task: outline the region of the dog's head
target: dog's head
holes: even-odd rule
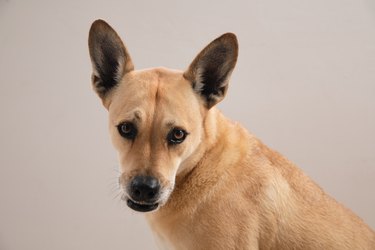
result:
[[[89,33],[89,49],[93,68],[92,81],[94,89],[102,100],[103,104],[109,111],[109,129],[113,143],[119,154],[121,175],[120,183],[124,191],[123,197],[131,209],[143,212],[151,211],[166,203],[174,187],[176,176],[186,171],[192,158],[202,143],[207,132],[203,126],[205,118],[212,107],[224,98],[227,90],[229,78],[237,60],[238,46],[235,35],[230,33],[225,34],[213,41],[199,53],[185,72],[159,68],[136,71],[134,67],[128,51],[118,35],[107,23],[101,20],[97,20],[93,23]]]

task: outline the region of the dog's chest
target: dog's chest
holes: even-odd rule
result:
[[[159,211],[147,216],[147,219],[152,230],[157,244],[158,248],[163,250],[186,249],[191,249],[188,241],[190,233],[185,230],[190,227],[188,222],[184,218],[172,213],[168,216],[164,215],[160,217]]]
[[[174,248],[172,244],[166,239],[160,235],[159,235],[155,233],[154,234],[155,239],[158,249],[163,250],[173,250],[177,248]]]

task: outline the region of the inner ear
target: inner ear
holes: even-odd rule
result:
[[[91,26],[89,34],[89,50],[93,68],[92,82],[95,90],[102,99],[113,87],[117,85],[126,73],[133,70],[134,68],[132,61],[128,52],[121,39],[111,26],[109,26],[104,20],[97,20]]]
[[[238,44],[236,36],[231,33],[227,33],[216,39],[203,49],[193,61],[184,75],[187,80],[191,81],[194,90],[202,96],[206,102],[207,108],[210,108],[223,99],[227,90],[230,77],[236,63],[238,55]]]

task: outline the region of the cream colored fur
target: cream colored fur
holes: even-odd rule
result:
[[[125,187],[134,176],[147,174],[158,178],[162,186],[158,209],[145,214],[151,227],[164,246],[168,248],[181,250],[278,249],[335,249],[339,250],[368,249],[375,249],[375,233],[357,216],[329,196],[297,167],[278,153],[270,149],[240,125],[225,118],[214,105],[224,97],[226,86],[222,95],[206,100],[199,93],[203,86],[201,82],[194,88],[193,77],[202,78],[200,67],[206,67],[210,60],[201,60],[210,49],[205,49],[185,72],[159,68],[137,71],[133,70],[130,58],[124,46],[126,60],[118,66],[125,69],[123,75],[114,88],[103,94],[103,88],[95,87],[109,113],[109,125],[112,141],[119,154],[121,173],[120,181],[124,188],[124,198],[127,198]],[[92,57],[96,77],[99,77],[95,56],[98,46],[94,44],[97,33],[108,32],[118,40],[116,33],[102,21],[96,21],[90,33],[90,53]],[[140,133],[133,143],[119,136],[116,126],[123,121],[134,121]],[[171,147],[166,144],[165,137],[174,126],[182,127],[190,133],[183,143]],[[219,41],[230,43],[235,47],[233,38],[229,35]],[[228,65],[236,64],[234,59]],[[227,71],[229,79],[231,70]],[[222,84],[227,84],[227,78]]]

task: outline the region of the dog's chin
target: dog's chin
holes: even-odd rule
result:
[[[129,207],[134,210],[140,212],[150,212],[157,209],[159,207],[159,203],[149,204],[142,204],[134,201],[130,199],[127,199],[127,203],[128,207]]]

